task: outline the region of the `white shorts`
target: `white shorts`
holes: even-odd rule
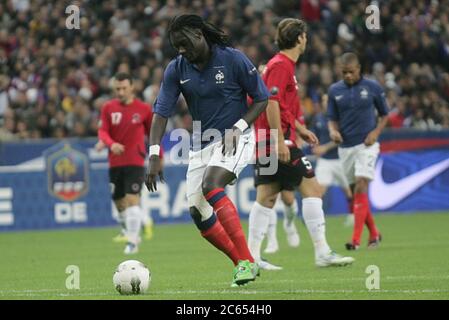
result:
[[[189,164],[186,177],[187,197],[189,207],[195,206],[201,214],[203,221],[208,219],[212,214],[213,210],[204,197],[202,191],[202,184],[204,173],[207,167],[215,166],[223,168],[234,173],[237,178],[240,173],[250,162],[254,156],[255,139],[254,130],[248,130],[247,133],[241,135],[239,141],[235,155],[227,156],[222,156],[222,143],[220,142],[210,145],[199,151],[194,152],[192,151],[189,152]]]
[[[357,177],[363,177],[372,180],[374,177],[376,160],[377,160],[380,150],[380,146],[378,142],[377,142],[370,146],[367,146],[363,143],[352,147],[346,148],[338,148],[339,157],[341,161],[343,169],[347,178],[349,184],[354,184]]]
[[[316,178],[320,185],[327,187],[335,185],[344,188],[348,188],[349,186],[348,182],[343,170],[340,159],[331,159],[319,158],[316,163],[315,172]]]

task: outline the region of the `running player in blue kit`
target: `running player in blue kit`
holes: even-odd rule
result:
[[[388,121],[388,108],[384,91],[376,81],[367,79],[361,76],[359,58],[353,53],[349,52],[342,55],[341,64],[343,79],[330,86],[328,94],[328,109],[327,113],[330,138],[339,145],[338,153],[343,166],[343,170],[352,189],[354,197],[353,204],[353,209],[355,221],[352,241],[346,244],[347,250],[358,250],[364,225],[368,227],[370,235],[369,236],[368,247],[377,247],[381,240],[381,236],[375,224],[370,208],[368,196],[368,184],[374,177],[376,161],[380,151],[380,147],[377,141],[380,134]]]
[[[186,101],[193,120],[200,122],[201,132],[193,132],[193,147],[189,153],[189,163],[186,180],[187,184],[187,196],[190,213],[202,236],[231,259],[235,266],[231,286],[235,287],[254,280],[258,271],[258,267],[250,253],[240,222],[237,209],[225,193],[224,188],[235,180],[253,157],[255,142],[254,133],[250,126],[254,121],[266,108],[269,94],[267,89],[254,66],[242,52],[227,46],[227,36],[219,29],[196,15],[179,15],[172,20],[168,32],[171,44],[180,54],[170,62],[165,71],[160,91],[154,106],[154,114],[150,136],[150,148],[149,169],[146,184],[149,191],[156,191],[157,176],[162,177],[162,167],[159,157],[159,144],[165,131],[167,120],[172,114],[179,96],[182,93]],[[219,141],[212,141],[204,136],[212,129],[219,133]],[[254,100],[250,107],[247,103],[247,94]]]

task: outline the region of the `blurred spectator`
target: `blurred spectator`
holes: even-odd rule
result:
[[[406,106],[405,102],[403,98],[401,99],[402,98],[396,100],[394,105],[390,104],[391,107],[393,107],[392,111],[389,114],[389,121],[388,126],[392,128],[400,128],[404,126],[404,121],[407,116],[406,111]]]
[[[320,2],[322,1],[318,0],[301,0],[301,9],[300,11],[303,19],[308,23],[319,22],[321,13]]]
[[[257,66],[266,63],[276,50],[274,40],[276,23],[283,17],[290,16],[307,20],[309,27],[309,47],[296,69],[305,116],[310,116],[328,85],[338,79],[338,65],[335,59],[349,49],[360,56],[365,75],[376,79],[384,86],[391,106],[390,126],[396,128],[411,127],[429,130],[449,129],[449,7],[445,1],[430,0],[417,2],[410,0],[397,1],[389,0],[379,1],[381,17],[381,29],[371,33],[365,26],[365,9],[372,1],[300,0],[193,0],[135,0],[77,1],[80,8],[80,29],[67,29],[65,25],[65,7],[70,2],[43,0],[7,0],[0,3],[0,140],[46,137],[95,136],[99,112],[103,102],[112,97],[111,78],[118,71],[130,72],[136,80],[137,95],[152,104],[158,93],[164,67],[174,55],[166,35],[167,24],[174,15],[184,12],[196,13],[209,19],[230,34],[232,45],[244,51]],[[176,116],[169,120],[169,128],[182,127],[191,130],[191,121],[184,102],[180,99]]]

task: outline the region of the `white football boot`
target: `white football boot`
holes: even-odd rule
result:
[[[259,260],[261,261],[257,261],[257,263],[260,269],[265,270],[272,271],[276,271],[284,269],[280,266],[275,265],[270,263],[267,261],[263,259]]]
[[[316,257],[315,262],[316,266],[320,267],[337,266],[344,266],[352,264],[355,260],[355,258],[342,256],[338,254],[331,250],[328,254],[322,255]]]
[[[138,253],[138,247],[141,242],[141,238],[139,237],[138,237],[136,242],[134,242],[128,241],[124,250],[124,254],[129,255]]]

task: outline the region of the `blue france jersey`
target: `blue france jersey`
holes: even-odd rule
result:
[[[201,132],[194,129],[193,141],[200,141],[202,149],[211,141],[201,141],[201,137],[206,129],[216,129],[223,135],[226,129],[232,128],[234,124],[248,112],[247,94],[256,102],[268,99],[269,93],[256,68],[244,54],[238,50],[228,47],[213,46],[211,59],[203,70],[199,70],[196,65],[190,63],[180,55],[171,61],[165,71],[159,94],[154,106],[154,112],[166,118],[170,117],[174,111],[180,93],[182,93],[187,103],[193,121],[200,121],[201,127]]]
[[[321,145],[323,145],[330,142],[331,141],[327,124],[327,119],[324,113],[319,113],[314,116],[311,129],[316,135],[319,140]],[[338,148],[334,148],[322,155],[321,157],[327,159],[338,159]]]
[[[377,127],[377,116],[375,110],[377,110],[379,116],[384,116],[388,114],[388,108],[384,91],[380,85],[375,81],[362,78],[352,86],[349,86],[342,80],[332,84],[328,91],[329,98],[327,116],[329,120],[338,122],[343,141],[340,147],[349,147],[363,143],[368,134]]]

